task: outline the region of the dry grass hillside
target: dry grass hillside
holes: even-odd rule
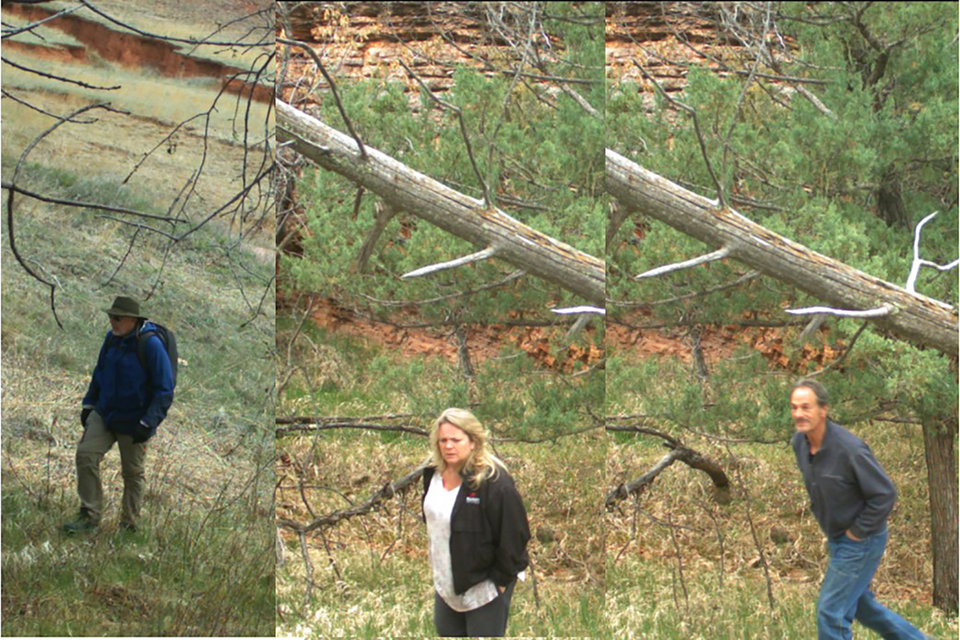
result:
[[[73,22],[53,20],[4,42],[5,55],[18,65],[107,90],[73,84],[4,65],[2,162],[4,181],[49,199],[110,206],[119,210],[57,205],[20,194],[13,199],[12,227],[3,219],[2,421],[3,579],[2,609],[5,635],[272,635],[274,608],[272,521],[274,291],[273,286],[273,219],[266,176],[241,205],[213,214],[272,162],[270,116],[265,103],[247,99],[251,89],[224,92],[215,110],[209,110],[221,88],[224,65],[243,67],[257,58],[252,52],[170,50],[81,9],[70,13]],[[108,324],[102,311],[117,294],[138,297],[149,316],[176,331],[181,358],[174,406],[147,449],[147,490],[141,531],[126,535],[117,526],[122,481],[116,448],[107,455],[102,466],[106,511],[100,530],[77,538],[63,535],[60,524],[76,515],[74,452],[80,434],[79,407]],[[97,8],[140,29],[184,37],[208,35],[228,12],[209,3],[105,3]],[[40,17],[4,3],[3,23],[21,27]],[[58,117],[104,101],[116,111],[92,109],[50,131]],[[55,287],[57,318],[51,312],[50,289],[29,275],[23,264]],[[68,8],[67,3],[44,3],[46,12]],[[23,266],[10,250],[14,238]]]

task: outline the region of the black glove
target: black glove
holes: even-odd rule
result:
[[[80,419],[82,426],[86,429],[86,423],[89,416],[93,409],[87,408],[83,408],[81,412]]]
[[[133,435],[132,435],[133,444],[139,444],[147,442],[152,437],[151,429],[141,422],[137,426]]]

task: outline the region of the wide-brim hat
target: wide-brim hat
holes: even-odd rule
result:
[[[146,316],[141,314],[139,303],[131,297],[119,296],[114,301],[112,307],[104,310],[107,314],[111,315],[132,317],[146,319]]]

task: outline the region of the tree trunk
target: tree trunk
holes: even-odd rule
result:
[[[715,202],[691,192],[646,169],[608,149],[606,153],[606,182],[608,191],[621,201],[622,206],[632,207],[677,229],[715,248],[726,248],[730,256],[770,276],[804,291],[836,307],[854,310],[863,310],[889,305],[893,312],[870,320],[900,338],[918,344],[934,348],[954,358],[959,348],[957,315],[950,306],[919,294],[911,294],[901,287],[874,277],[820,254],[762,227],[729,208],[719,208]]]
[[[614,200],[612,200],[610,208],[610,213],[608,217],[608,223],[605,236],[605,250],[609,251],[615,236],[622,225],[632,212],[626,207]]]
[[[954,413],[942,419],[928,417],[923,419],[923,430],[928,477],[931,523],[931,542],[933,554],[933,604],[946,612],[956,614],[958,610],[958,525],[958,492],[955,442],[958,429],[958,414]]]
[[[375,248],[379,238],[389,223],[396,214],[396,210],[386,202],[378,202],[376,208],[376,215],[374,224],[364,241],[361,247],[357,260],[354,264],[352,270],[362,274],[368,271],[368,262]]]
[[[576,294],[601,307],[604,301],[604,262],[523,224],[496,208],[486,209],[481,201],[460,193],[374,149],[367,147],[368,159],[361,159],[355,140],[277,99],[277,143],[292,141],[292,148],[324,168],[334,172],[375,193],[395,207],[425,220],[452,234],[484,248],[495,248],[497,257]]]
[[[911,226],[909,216],[904,206],[901,183],[895,167],[891,165],[883,174],[880,185],[877,191],[877,203],[878,213],[888,226],[898,226],[908,231]]]

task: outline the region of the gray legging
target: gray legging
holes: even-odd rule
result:
[[[438,635],[444,637],[501,637],[505,635],[510,603],[516,581],[514,580],[497,598],[480,608],[464,612],[458,612],[450,608],[439,595],[435,593],[434,619]]]

